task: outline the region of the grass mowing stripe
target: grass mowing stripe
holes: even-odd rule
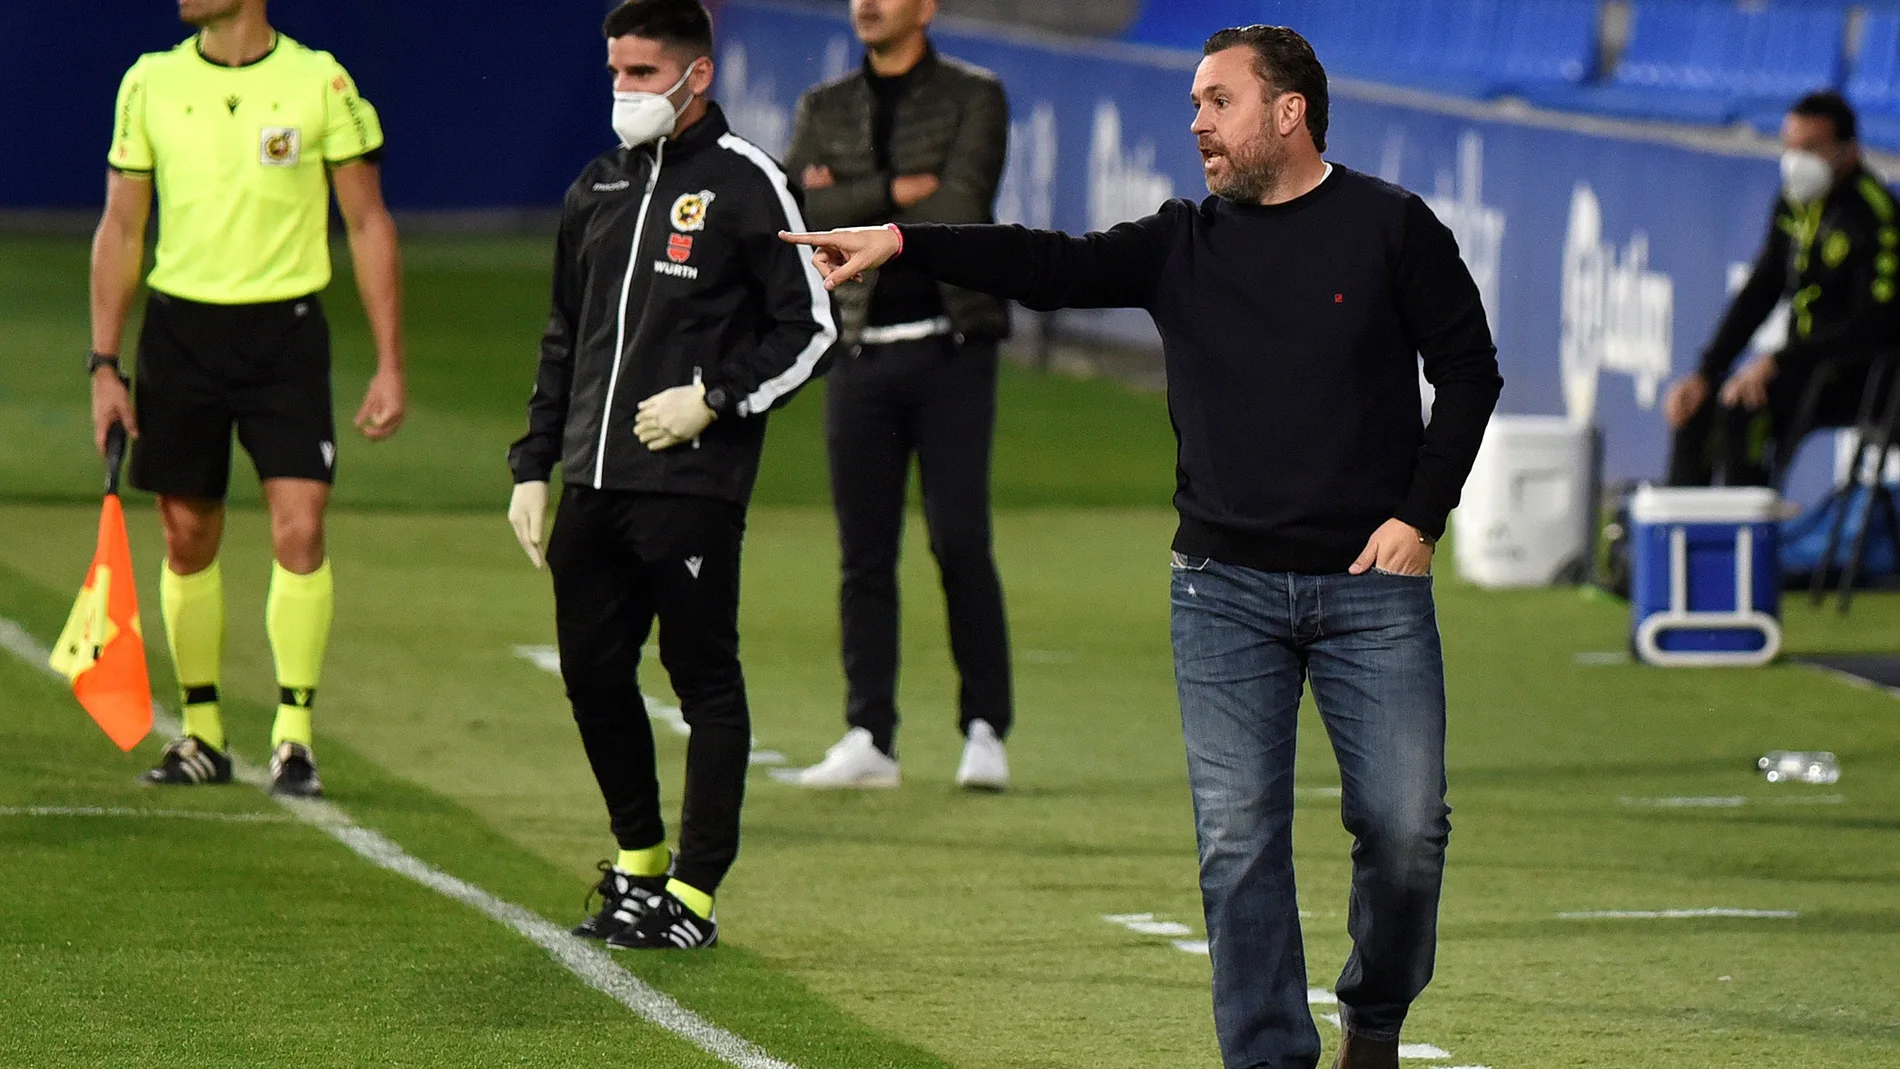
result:
[[[740,1069],[797,1069],[790,1063],[778,1060],[754,1044],[707,1021],[620,967],[608,953],[531,911],[508,902],[413,857],[386,836],[355,824],[343,810],[328,801],[270,796],[303,823],[319,829],[367,861],[477,910],[542,947],[554,960],[591,987],[613,998],[641,1017]],[[0,645],[27,663],[56,678],[65,678],[49,666],[50,651],[17,623],[0,616]],[[268,773],[231,751],[234,777],[268,792]],[[154,702],[154,725],[161,733],[176,735],[183,727]]]
[[[192,820],[231,823],[289,823],[294,819],[288,815],[269,813],[229,813],[210,811],[144,809],[131,807],[67,806],[44,806],[18,807],[0,806],[0,816],[29,817],[101,817]]]
[[[1799,919],[1800,912],[1792,910],[1742,909],[1728,908],[1692,908],[1643,911],[1619,910],[1568,912],[1558,914],[1559,919],[1568,920],[1626,919],[1633,920],[1723,918],[1758,919]]]

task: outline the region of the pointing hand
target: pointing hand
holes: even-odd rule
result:
[[[813,264],[824,277],[826,289],[834,289],[841,284],[855,279],[895,257],[902,251],[902,238],[892,226],[850,228],[812,233],[780,232],[781,239],[793,244],[811,246],[817,250],[812,259]]]

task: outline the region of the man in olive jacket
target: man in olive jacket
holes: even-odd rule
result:
[[[793,774],[790,781],[812,788],[896,787],[899,779],[895,748],[898,629],[897,565],[909,467],[914,453],[920,469],[926,521],[945,591],[953,656],[961,677],[960,725],[967,742],[956,779],[962,787],[999,790],[1009,783],[1003,741],[1012,723],[1012,696],[1004,603],[991,545],[989,482],[999,342],[1009,331],[1008,307],[995,298],[939,283],[894,263],[868,284],[838,292],[844,339],[852,347],[831,374],[827,388],[827,440],[842,559],[841,615],[849,732],[819,764]],[[936,0],[851,0],[851,18],[867,53],[861,70],[808,91],[800,101],[786,165],[805,185],[808,220],[818,229],[898,222],[990,223],[1006,153],[1009,107],[1000,81],[988,71],[939,55],[926,37]]]

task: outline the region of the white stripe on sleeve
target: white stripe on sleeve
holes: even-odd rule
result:
[[[739,402],[736,410],[741,417],[765,411],[779,400],[808,381],[822,356],[837,340],[840,334],[832,313],[830,293],[825,289],[823,279],[808,257],[800,255],[798,259],[811,295],[810,315],[819,328],[786,372],[763,383],[750,395]],[[726,134],[718,140],[719,145],[749,160],[765,174],[778,196],[789,231],[803,231],[806,226],[784,173],[765,152],[736,135]]]

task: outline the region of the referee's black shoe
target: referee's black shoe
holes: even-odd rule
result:
[[[232,778],[232,763],[227,755],[196,736],[186,735],[172,740],[163,748],[160,764],[144,773],[143,782],[150,785],[192,785],[228,783]]]
[[[321,797],[322,785],[317,773],[314,757],[308,747],[293,741],[285,741],[277,746],[270,760],[271,793],[275,795],[308,798]]]
[[[696,949],[714,947],[717,942],[717,924],[714,918],[703,918],[694,913],[675,895],[662,891],[646,900],[644,915],[634,927],[608,938],[607,945],[614,949]]]
[[[667,876],[637,877],[615,867],[604,859],[597,865],[603,877],[588,898],[599,896],[601,903],[599,911],[571,930],[574,935],[589,939],[606,940],[635,927],[645,914],[648,900],[664,892]]]

